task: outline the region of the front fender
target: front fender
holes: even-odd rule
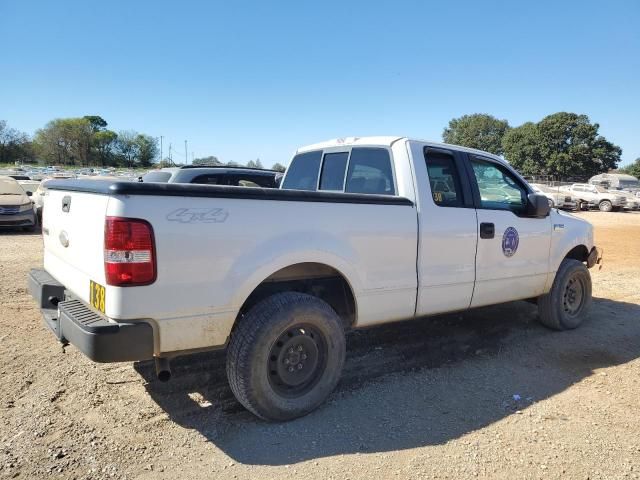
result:
[[[591,251],[594,246],[593,235],[593,226],[589,222],[574,216],[569,213],[554,210],[551,212],[552,218],[552,237],[550,255],[549,269],[551,274],[548,283],[552,283],[556,272],[567,254],[576,247],[582,245],[586,248],[587,253]]]

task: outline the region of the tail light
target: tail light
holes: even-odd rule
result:
[[[156,280],[156,273],[155,244],[152,226],[146,220],[114,217],[107,217],[105,224],[104,259],[106,284],[116,286],[138,286],[151,284]]]

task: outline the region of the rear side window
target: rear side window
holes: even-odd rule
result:
[[[157,171],[153,172],[150,172],[142,176],[142,182],[152,182],[167,183],[171,177],[171,173],[164,171]]]
[[[425,157],[431,190],[434,203],[439,206],[444,207],[463,207],[463,200],[459,174],[456,167],[455,160],[452,154],[433,150],[425,149]]]
[[[350,157],[345,191],[351,193],[395,195],[395,191],[390,156],[388,150],[380,148],[353,148]]]
[[[321,151],[313,151],[296,155],[293,159],[288,169],[282,185],[282,189],[312,190],[316,190],[322,153]]]
[[[324,190],[343,191],[345,172],[349,155],[348,151],[339,153],[329,153],[325,154],[322,166],[319,189]]]
[[[265,175],[237,174],[207,174],[196,177],[190,183],[197,184],[224,185],[229,186],[242,186],[253,187],[274,188],[277,186],[274,177]]]

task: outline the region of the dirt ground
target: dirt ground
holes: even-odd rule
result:
[[[235,401],[226,383],[223,353],[210,353],[177,360],[173,366],[174,377],[167,385],[156,382],[152,363],[94,364],[70,346],[64,352],[44,326],[25,285],[28,268],[42,265],[41,235],[0,232],[0,478],[111,478],[162,479],[191,478],[283,479],[462,478],[640,478],[640,213],[579,213],[596,225],[596,242],[604,248],[605,262],[602,271],[593,271],[595,304],[587,323],[576,331],[557,333],[538,325],[535,305],[521,302],[355,332],[348,336],[348,357],[343,381],[327,403],[305,418],[280,425],[258,421]]]

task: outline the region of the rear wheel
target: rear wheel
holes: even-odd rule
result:
[[[599,210],[605,212],[611,212],[613,209],[612,203],[608,200],[602,200],[599,204]]]
[[[286,292],[273,295],[258,303],[240,319],[232,334],[227,355],[227,375],[232,391],[240,403],[253,413],[266,420],[284,421],[299,417],[312,411],[324,401],[333,390],[339,381],[346,354],[344,330],[339,317],[328,304],[314,296],[293,292]]]
[[[588,269],[582,262],[572,259],[564,259],[556,274],[553,285],[549,293],[538,297],[539,321],[546,326],[558,330],[564,330],[577,328],[582,323],[590,308],[592,301],[592,288],[591,279]]]

